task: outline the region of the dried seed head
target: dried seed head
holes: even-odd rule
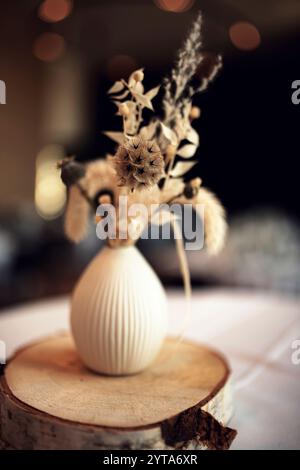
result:
[[[190,120],[198,119],[200,117],[201,113],[201,111],[199,107],[193,106],[191,109],[189,116]]]
[[[118,106],[118,112],[121,116],[125,116],[125,117],[129,116],[130,112],[128,105],[125,103],[120,103]]]
[[[119,180],[120,185],[127,186],[132,190],[137,189],[144,189],[158,183],[160,179],[164,176],[164,160],[156,141],[148,141],[139,137],[135,137],[128,140],[125,144],[120,146],[115,157],[114,164]]]
[[[99,197],[99,204],[111,204],[112,200],[111,201],[111,196],[107,194],[104,194]]]
[[[133,75],[133,79],[137,82],[142,82],[144,78],[144,73],[140,70],[136,71]]]
[[[200,178],[196,178],[186,183],[184,189],[183,193],[184,195],[187,199],[191,199],[195,197],[198,194],[201,183],[202,182]]]
[[[202,183],[202,181],[200,177],[197,177],[193,179],[190,182],[191,186],[196,189],[199,189]]]
[[[58,162],[57,166],[61,171],[61,178],[64,184],[68,187],[69,187],[75,184],[82,178],[85,176],[85,170],[86,172],[85,166],[75,161],[74,162],[74,157],[68,157],[59,162]]]

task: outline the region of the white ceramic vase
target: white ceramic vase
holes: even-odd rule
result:
[[[72,300],[71,317],[71,327],[78,352],[85,365],[97,372],[112,375],[124,375],[136,373],[143,370],[152,362],[159,351],[166,333],[167,321],[167,305],[165,292],[156,274],[135,246],[112,248],[105,246],[87,267],[76,285]]]

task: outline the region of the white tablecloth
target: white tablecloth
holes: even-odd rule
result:
[[[292,344],[296,339],[300,339],[300,300],[287,298],[271,294],[233,290],[213,290],[193,291],[192,314],[185,336],[191,339],[207,343],[226,354],[230,361],[233,373],[235,397],[235,414],[230,425],[238,430],[238,435],[231,449],[300,449],[300,365],[293,364],[292,355],[294,351]],[[27,304],[0,313],[0,340],[5,343],[8,356],[18,347],[38,338],[68,328],[69,299],[65,298],[57,298],[53,300]],[[168,291],[171,318],[169,330],[172,335],[178,333],[182,322],[185,305],[184,297],[180,291]]]

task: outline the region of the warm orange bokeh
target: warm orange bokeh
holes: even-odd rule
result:
[[[56,22],[60,21],[64,19],[71,13],[73,5],[71,0],[45,0],[40,6],[38,12],[39,17],[43,20],[47,22]]]
[[[189,10],[193,5],[195,0],[154,0],[155,4],[160,8],[163,10],[173,12],[184,12]]]
[[[63,55],[65,48],[65,43],[64,38],[60,35],[56,33],[52,33],[44,33],[37,37],[33,47],[33,52],[36,57],[42,61],[51,62],[57,59]]]
[[[253,24],[246,22],[237,22],[232,25],[229,30],[229,35],[231,40],[235,47],[241,50],[248,50],[248,51],[256,49],[260,45],[261,41],[261,37],[259,32],[257,28]]]

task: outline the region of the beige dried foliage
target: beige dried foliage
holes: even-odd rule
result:
[[[104,189],[108,189],[114,193],[114,194],[118,192],[118,185],[116,172],[112,165],[111,160],[107,159],[100,159],[91,162],[87,164],[86,168],[86,172],[85,176],[80,182],[82,186],[90,197],[93,198],[96,193]]]
[[[86,166],[86,172],[84,177],[79,180],[78,185],[74,185],[70,187],[66,212],[65,217],[65,233],[70,240],[77,243],[84,239],[87,233],[88,221],[90,209],[90,205],[83,193],[84,192],[92,201],[96,194],[102,190],[110,190],[115,196],[118,192],[118,189],[116,173],[111,163],[107,160],[102,159],[90,162]]]
[[[173,200],[175,198],[176,198],[183,193],[184,188],[185,184],[182,178],[169,178],[160,193],[160,203],[166,203]]]
[[[227,225],[225,217],[225,210],[217,197],[213,193],[206,189],[201,187],[197,196],[196,197],[196,204],[204,204],[204,219],[205,241],[209,253],[214,255],[220,252],[224,245],[227,231]]]
[[[138,191],[130,192],[127,193],[128,201],[128,206],[139,203],[143,204],[148,207],[152,204],[154,204],[159,203],[161,194],[161,192],[158,186],[154,185],[142,191]]]
[[[88,203],[82,195],[79,188],[76,186],[72,186],[69,190],[67,206],[65,215],[65,219],[64,228],[66,236],[73,242],[77,243],[84,239],[87,233],[88,220],[90,207]]]
[[[204,206],[204,226],[205,244],[209,254],[214,255],[218,254],[224,246],[227,230],[227,225],[225,217],[225,212],[224,208],[217,197],[212,192],[205,188],[201,187],[195,197],[191,199],[187,198],[183,195],[173,201],[180,204],[192,204],[197,212],[197,204]],[[201,211],[199,213],[200,218],[202,215]]]

